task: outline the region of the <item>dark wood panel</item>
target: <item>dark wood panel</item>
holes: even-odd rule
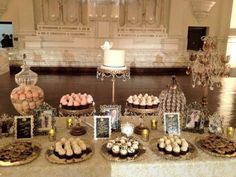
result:
[[[84,92],[91,93],[95,99],[97,108],[102,104],[111,104],[111,80],[107,79],[103,81],[96,79],[95,73],[92,75],[77,75],[73,73],[66,74],[62,73],[58,74],[48,74],[44,72],[43,74],[39,73],[39,80],[37,84],[39,86],[45,91],[45,101],[57,108],[61,96],[67,93],[76,92]],[[165,75],[160,75],[156,74],[147,76],[131,75],[131,79],[124,82],[120,80],[116,80],[116,102],[124,107],[125,102],[128,96],[139,93],[148,93],[158,95],[170,83],[172,72]],[[211,113],[218,110],[225,118],[225,121],[232,125],[236,126],[236,117],[235,119],[236,111],[236,77],[231,77],[223,79],[223,87],[217,88],[213,91],[209,91],[209,109]],[[12,105],[9,97],[11,90],[17,86],[14,80],[14,75],[10,73],[0,76],[0,113],[17,114]],[[202,92],[201,87],[192,88],[191,83],[191,77],[181,74],[175,73],[189,104],[191,101],[201,101],[201,94]]]

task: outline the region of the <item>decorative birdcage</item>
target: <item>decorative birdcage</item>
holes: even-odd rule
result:
[[[163,90],[160,94],[159,96],[160,102],[159,106],[161,111],[160,110],[161,116],[162,116],[164,112],[168,112],[169,113],[174,112],[178,112],[181,114],[183,114],[185,110],[186,106],[186,100],[185,96],[180,87],[177,81],[175,76],[172,76],[172,82],[168,87],[167,85],[167,89]]]

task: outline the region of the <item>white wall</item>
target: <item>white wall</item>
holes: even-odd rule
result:
[[[187,34],[188,26],[205,26],[209,27],[209,35],[218,37],[218,47],[221,52],[226,52],[227,40],[229,34],[230,16],[232,4],[232,0],[217,0],[208,17],[198,21],[192,11],[191,0],[170,0],[170,8],[169,15],[164,19],[169,21],[168,26],[168,38],[164,39],[145,38],[114,38],[114,29],[116,29],[118,24],[116,21],[107,21],[103,23],[108,24],[110,34],[103,37],[99,34],[104,34],[103,25],[97,25],[100,23],[95,20],[89,22],[92,35],[83,37],[70,37],[66,36],[62,37],[51,36],[45,37],[35,36],[36,22],[40,16],[38,15],[40,6],[39,0],[33,1],[35,0],[10,0],[7,11],[0,20],[12,21],[14,26],[14,32],[20,36],[23,36],[22,41],[23,52],[28,52],[33,64],[36,63],[34,59],[35,55],[40,56],[45,61],[51,59],[54,63],[56,60],[61,61],[66,60],[63,53],[67,50],[73,55],[75,59],[83,63],[87,62],[99,53],[99,46],[103,43],[105,39],[112,40],[114,43],[116,48],[121,48],[127,50],[127,59],[129,63],[136,62],[136,67],[179,67],[186,66],[188,61],[187,42]],[[94,65],[92,60],[91,63],[84,64],[84,66]],[[96,60],[95,65],[102,62]]]

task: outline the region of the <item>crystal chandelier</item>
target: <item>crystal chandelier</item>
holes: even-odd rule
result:
[[[220,87],[221,85],[221,78],[229,75],[230,67],[228,63],[230,58],[229,56],[222,55],[217,52],[216,47],[216,43],[215,38],[207,36],[204,36],[200,39],[203,41],[203,45],[202,50],[199,51],[190,55],[190,61],[191,61],[188,67],[186,72],[189,76],[190,73],[192,77],[192,83],[193,89],[196,85],[200,85],[203,86],[205,90],[204,96],[206,100],[208,93],[207,94],[208,86],[210,90],[214,90],[214,86]]]

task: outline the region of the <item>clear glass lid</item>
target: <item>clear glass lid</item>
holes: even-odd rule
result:
[[[15,82],[19,85],[35,85],[37,83],[38,79],[38,74],[34,72],[29,68],[31,67],[27,65],[25,60],[26,56],[26,54],[23,54],[23,65],[21,66],[22,70],[18,73],[15,76]]]

